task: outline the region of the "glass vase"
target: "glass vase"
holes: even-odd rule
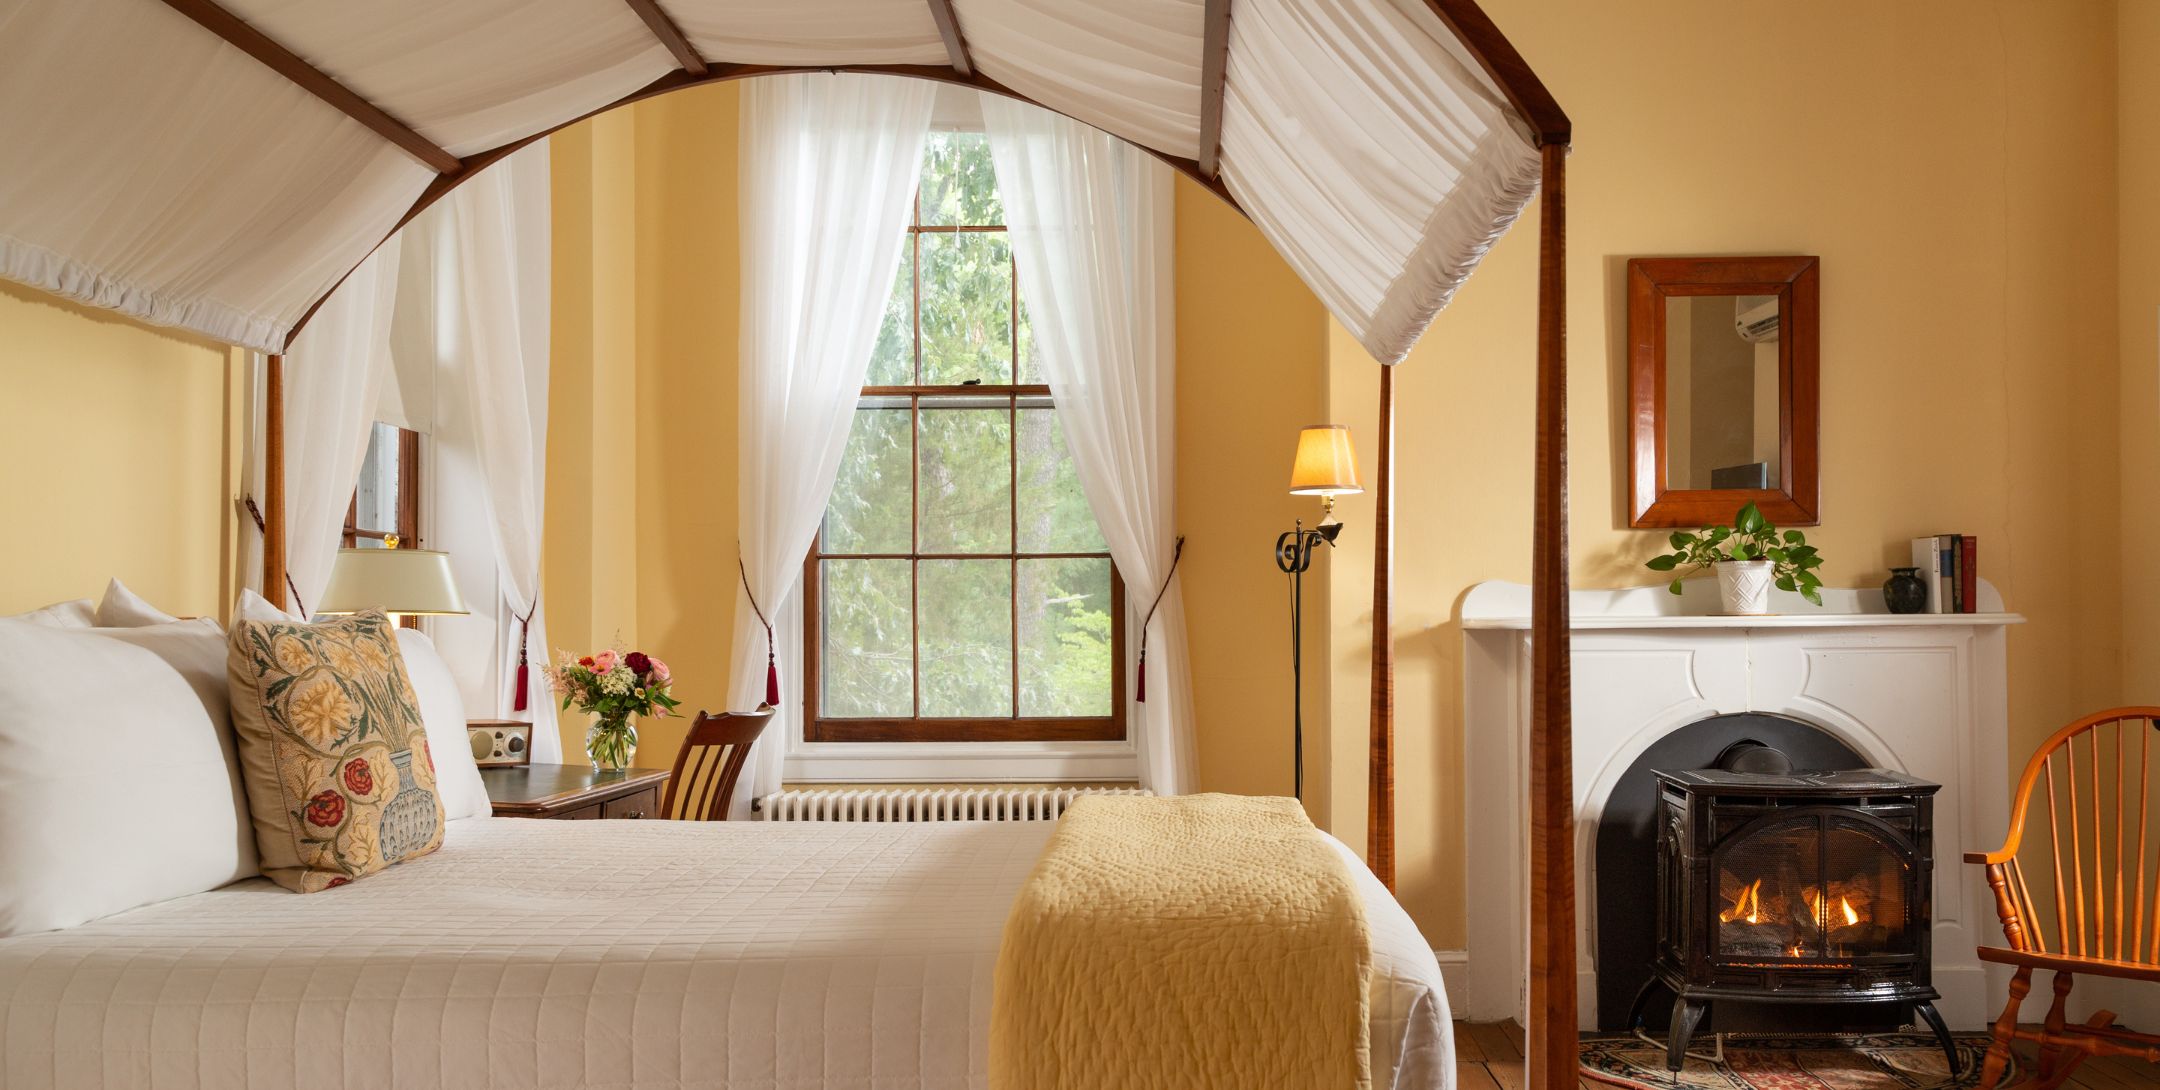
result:
[[[634,758],[638,741],[638,735],[628,716],[597,718],[589,729],[586,740],[586,751],[594,771],[619,771],[630,767]]]

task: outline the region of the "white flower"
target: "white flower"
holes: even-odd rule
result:
[[[634,685],[634,679],[626,668],[619,667],[597,678],[601,691],[611,695],[626,695]]]

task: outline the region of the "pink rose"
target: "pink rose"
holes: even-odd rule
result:
[[[604,650],[596,653],[593,657],[592,671],[596,674],[605,674],[614,669],[618,661],[618,656],[614,650]]]
[[[671,683],[671,673],[666,663],[656,657],[648,657],[650,668],[650,676],[659,684],[665,685]]]

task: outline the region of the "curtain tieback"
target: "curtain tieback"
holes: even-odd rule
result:
[[[538,609],[537,593],[534,602],[525,614],[518,618],[520,625],[520,638],[513,710],[521,712],[528,710],[530,677],[529,666],[529,636],[531,619]]]
[[[1143,621],[1139,644],[1136,685],[1136,702],[1146,702],[1146,664],[1148,627],[1163,597],[1180,561],[1185,538],[1181,535],[1175,541],[1172,562]]]
[[[777,709],[780,704],[780,689],[776,661],[774,635],[772,625],[763,612],[747,579],[747,572],[740,555],[741,550],[738,543],[738,567],[745,594],[764,628],[768,643],[768,667],[765,692],[765,704]]]

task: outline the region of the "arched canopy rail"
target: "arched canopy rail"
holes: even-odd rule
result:
[[[1571,126],[1551,93],[1473,0],[808,0],[745,9],[731,0],[388,0],[363,5],[298,0],[0,0],[0,143],[22,152],[0,167],[0,277],[269,353],[278,353],[336,285],[405,221],[519,147],[585,117],[673,90],[756,75],[811,71],[872,72],[962,84],[1049,108],[1141,146],[1246,214],[1343,325],[1383,364],[1398,362],[1490,246],[1541,189],[1534,532],[1530,1073],[1536,1087],[1573,1087],[1576,1078],[1566,553],[1564,167]],[[1383,369],[1378,444],[1368,863],[1392,886],[1394,866],[1391,576],[1395,368]],[[271,355],[264,591],[283,597],[280,357]]]

